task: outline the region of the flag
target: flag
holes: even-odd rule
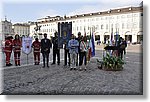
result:
[[[90,30],[90,34],[88,47],[89,48],[88,51],[87,57],[87,61],[90,61],[91,55],[91,45],[90,47],[91,43],[91,32]]]
[[[116,46],[118,46],[119,36],[119,34],[116,30],[116,36],[115,43],[116,41]]]
[[[95,45],[94,41],[93,32],[91,37],[91,32],[90,34],[89,44],[88,57],[88,61],[90,61],[90,58],[95,56]]]
[[[95,46],[93,33],[92,32],[91,44],[92,44],[91,49],[91,56],[94,57],[95,55]]]
[[[111,47],[113,44],[113,27],[112,29],[111,36],[110,43]]]
[[[32,38],[30,37],[23,37],[22,40],[22,51],[26,54],[30,54],[32,50],[32,46],[31,48],[32,44]]]
[[[86,36],[86,31],[84,26],[84,36]]]

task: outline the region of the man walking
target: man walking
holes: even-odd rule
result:
[[[52,44],[50,40],[48,39],[47,38],[47,34],[45,33],[44,35],[44,39],[41,40],[41,51],[43,58],[43,68],[45,68],[45,57],[47,60],[47,66],[49,69],[49,57],[50,49],[52,46]]]
[[[58,47],[58,33],[56,32],[54,33],[55,37],[52,38],[53,50],[53,63],[51,65],[55,64],[56,60],[56,54],[57,56],[57,63],[59,66],[60,62],[60,49]]]

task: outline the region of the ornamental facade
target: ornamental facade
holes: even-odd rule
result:
[[[106,39],[110,39],[111,34],[113,33],[115,39],[115,35],[118,34],[129,42],[132,43],[139,43],[142,41],[143,35],[143,6],[139,6],[141,7],[130,7],[114,9],[106,11],[99,12],[86,14],[70,16],[66,17],[68,16],[61,17],[59,16],[53,17],[47,16],[46,18],[42,18],[37,20],[38,26],[42,26],[41,27],[39,31],[35,31],[34,28],[36,27],[35,23],[32,23],[30,26],[30,36],[38,35],[36,36],[42,37],[41,35],[45,33],[47,33],[49,38],[54,35],[54,31],[58,31],[58,22],[72,22],[72,32],[76,37],[79,31],[83,35],[86,33],[87,36],[91,34],[89,33],[92,32],[95,34],[95,40],[99,40],[103,43]]]

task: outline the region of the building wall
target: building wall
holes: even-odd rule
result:
[[[5,40],[5,37],[9,36],[13,36],[14,34],[13,30],[12,29],[12,23],[8,21],[5,19],[5,21],[1,21],[0,24],[0,36],[1,36],[0,40]]]
[[[15,24],[13,25],[14,31],[14,33],[17,34],[22,37],[24,35],[25,36],[29,35],[30,31],[30,26],[28,25],[19,24]]]
[[[142,22],[143,16],[142,11],[138,10],[130,10],[132,8],[127,8],[124,10],[128,10],[130,11],[128,12],[121,12],[116,10],[117,12],[118,13],[105,12],[105,14],[99,14],[93,15],[91,12],[91,14],[87,16],[83,14],[83,15],[71,17],[68,17],[68,18],[55,21],[51,21],[42,23],[40,21],[39,25],[41,25],[41,31],[38,33],[47,33],[49,37],[50,36],[54,36],[53,35],[56,29],[57,32],[57,23],[60,22],[72,22],[72,32],[76,37],[78,32],[81,32],[82,35],[84,35],[86,31],[87,36],[88,35],[90,35],[90,31],[97,35],[100,35],[100,39],[103,43],[104,39],[105,34],[110,36],[113,31],[113,33],[115,36],[117,31],[118,32],[120,36],[124,38],[130,35],[132,36],[131,41],[132,43],[137,42],[137,35],[142,35],[143,30],[142,29],[143,25]],[[31,25],[30,28],[30,32],[31,34],[35,33],[34,29],[35,25]],[[128,38],[127,40],[129,40]]]

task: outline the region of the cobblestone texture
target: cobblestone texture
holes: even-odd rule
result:
[[[127,64],[124,65],[124,67],[123,71],[115,71],[117,72],[107,71],[101,70],[97,68],[96,59],[96,57],[92,59],[90,63],[88,64],[87,71],[71,71],[70,72],[69,67],[63,67],[63,63],[62,61],[60,66],[56,65],[49,66],[51,67],[49,68],[42,68],[42,65],[36,66],[32,65],[7,69],[6,67],[4,70],[4,85],[3,94],[45,94],[70,95],[68,94],[75,95],[75,94],[82,95],[121,95],[119,94],[128,95],[139,95],[143,94],[142,79],[142,63],[139,59],[143,56],[139,53],[128,53],[127,56]],[[97,55],[101,55],[101,51],[97,51]]]
[[[142,62],[141,57],[142,59],[142,54],[140,53],[133,53],[129,52],[126,56],[127,62],[124,66],[124,67],[123,71],[107,71],[101,70],[97,68],[96,59],[102,55],[102,51],[97,51],[96,53],[96,57],[92,58],[91,62],[89,63],[87,67],[87,71],[77,71],[79,70],[74,71],[70,71],[69,67],[65,67],[63,66],[63,62],[61,62],[60,66],[56,65],[51,65],[50,68],[42,68],[42,65],[36,66],[32,65],[13,68],[3,68],[4,76],[3,94],[40,94],[45,95],[43,94],[58,95],[77,95],[75,94],[82,95],[121,95],[119,94],[126,95],[142,95],[143,93],[143,71]]]

